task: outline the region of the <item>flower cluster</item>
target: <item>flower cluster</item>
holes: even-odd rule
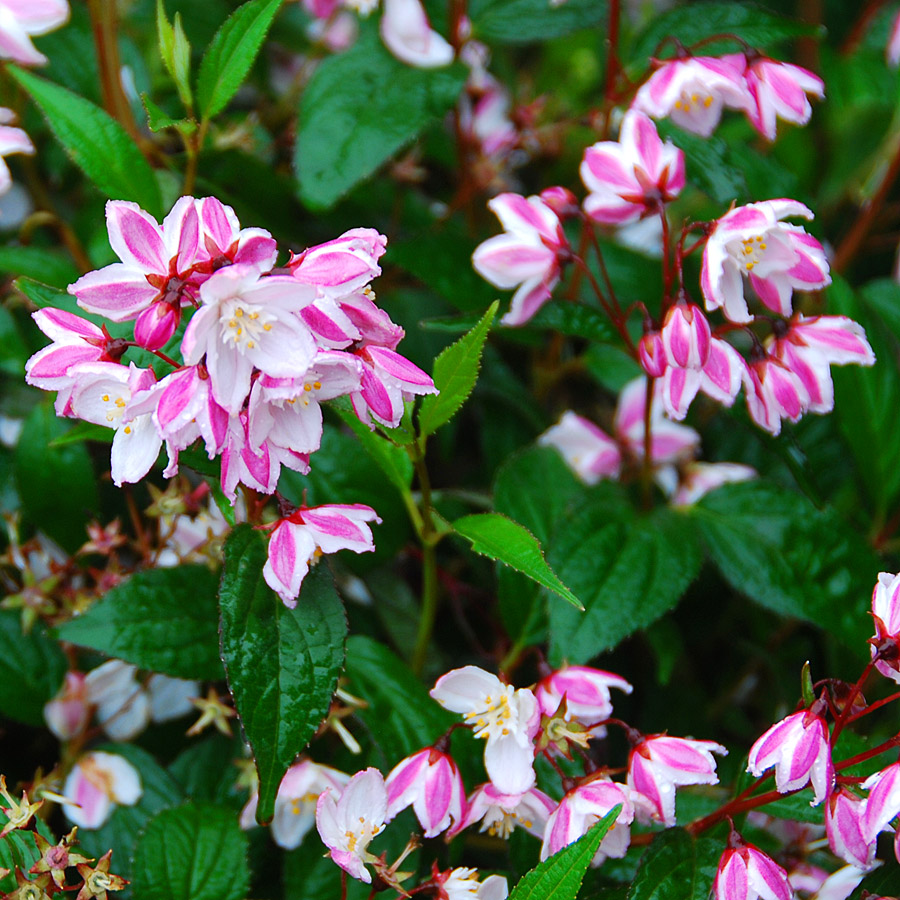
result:
[[[108,239],[121,261],[84,275],[69,288],[85,311],[121,323],[133,322],[133,337],[112,337],[106,327],[62,310],[40,309],[33,318],[53,343],[33,356],[26,365],[28,383],[57,393],[57,413],[115,429],[110,459],[114,483],[135,482],[148,474],[165,442],[169,462],[164,474],[171,478],[178,470],[179,453],[200,440],[210,459],[220,456],[222,491],[234,502],[239,483],[268,495],[275,492],[282,466],[305,474],[322,438],[322,401],[348,395],[358,417],[372,428],[374,420],[388,427],[396,427],[411,396],[435,392],[431,378],[395,351],[404,333],[375,302],[369,282],[378,275],[387,240],[374,230],[359,228],[291,257],[286,266],[276,268],[277,246],[268,231],[241,227],[232,209],[214,198],[181,197],[161,225],[132,202],[110,201],[107,206]],[[358,552],[372,549],[371,534],[361,522],[377,519],[373,510],[357,507],[323,507],[318,510],[289,510],[275,528],[267,579],[286,601],[296,597],[310,558],[348,546]],[[163,376],[122,359],[132,346],[150,351],[170,369]]]

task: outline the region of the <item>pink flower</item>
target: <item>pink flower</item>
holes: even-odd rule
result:
[[[733,463],[707,463],[693,461],[682,468],[680,485],[671,501],[673,506],[687,506],[695,503],[708,493],[725,484],[749,480],[757,477],[757,472],[749,466]]]
[[[709,359],[712,338],[709,323],[698,306],[679,301],[668,310],[661,331],[661,337],[669,366],[698,370],[702,369]]]
[[[874,637],[870,640],[872,657],[877,659],[875,665],[880,673],[900,684],[900,653],[897,648],[900,644],[900,575],[881,572],[873,591],[872,604],[872,614],[874,619],[876,632]]]
[[[680,738],[659,734],[644,737],[632,747],[629,757],[627,781],[639,818],[647,821],[654,820],[663,822],[667,826],[675,826],[675,786],[719,783],[713,753],[727,755],[728,750],[718,743]]]
[[[800,379],[809,397],[808,410],[814,413],[829,413],[834,407],[834,394],[829,365],[857,364],[871,367],[875,362],[875,356],[866,338],[864,330],[859,324],[844,316],[816,316],[808,318],[798,314],[786,328],[775,325],[777,337],[769,351]]]
[[[431,882],[434,886],[434,895],[437,900],[505,900],[508,896],[508,885],[505,876],[492,875],[479,882],[477,869],[460,867],[438,873],[435,863]]]
[[[830,848],[833,853],[851,865],[864,870],[873,869],[876,846],[874,838],[867,840],[863,837],[863,817],[866,806],[865,800],[843,787],[838,787],[829,795],[825,807],[825,823]]]
[[[745,842],[735,835],[720,859],[714,885],[715,900],[792,900],[793,895],[786,872],[769,857],[753,845]]]
[[[598,778],[573,788],[568,792],[550,816],[545,827],[541,856],[542,861],[572,843],[583,835],[598,821],[618,805],[622,807],[615,821],[604,837],[592,862],[595,867],[607,858],[620,858],[625,855],[630,844],[630,825],[636,816],[630,790],[625,786],[604,778]]]
[[[381,773],[371,767],[354,775],[335,801],[332,788],[326,788],[319,796],[316,808],[316,827],[323,842],[329,849],[329,854],[335,863],[355,878],[368,884],[372,883],[372,877],[364,865],[376,860],[367,848],[372,839],[383,830],[387,811],[387,793]]]
[[[342,297],[364,287],[375,277],[381,274],[378,261],[385,251],[387,239],[374,229],[358,228],[348,231],[336,239],[314,246],[291,258],[289,266],[295,278],[304,283],[315,286],[325,295],[335,298]]]
[[[301,507],[290,515],[281,519],[272,532],[268,549],[268,558],[263,570],[265,580],[290,609],[295,607],[302,583],[311,562],[320,556],[348,549],[356,553],[371,552],[375,549],[371,530],[366,523],[371,521],[382,522],[374,510],[361,504],[347,505],[329,505],[314,507]]]
[[[586,149],[580,168],[580,175],[590,194],[584,201],[584,210],[593,220],[607,224],[623,224],[635,221],[645,215],[656,212],[680,193],[685,183],[684,156],[681,150],[670,143],[661,140],[653,123],[645,114],[633,109],[624,116],[618,142],[606,141],[597,143]]]
[[[62,686],[54,698],[46,703],[43,709],[44,718],[50,731],[61,741],[67,741],[84,732],[90,720],[91,714],[86,693],[84,673],[75,671],[68,671]]]
[[[538,443],[543,446],[550,446],[558,450],[569,466],[581,480],[590,485],[595,484],[603,478],[617,478],[621,467],[621,452],[616,442],[598,427],[588,420],[569,410],[564,412],[559,421],[538,438]]]
[[[527,199],[517,194],[503,193],[489,201],[488,206],[498,217],[505,230],[505,234],[492,237],[478,246],[473,254],[472,260],[476,271],[490,283],[502,289],[518,288],[512,299],[511,309],[501,320],[504,325],[517,326],[529,321],[550,297],[552,289],[559,282],[561,261],[569,254],[568,243],[558,216],[540,197],[532,196]]]
[[[768,140],[773,141],[776,136],[776,118],[802,125],[808,122],[812,111],[807,94],[822,98],[824,94],[824,84],[820,78],[804,68],[759,56],[748,63],[744,76],[750,98],[745,110],[750,123]]]
[[[40,65],[47,62],[47,58],[35,48],[30,38],[53,30],[64,24],[69,19],[69,9],[67,0],[0,0],[0,58],[8,59],[26,65]]]
[[[822,715],[823,701],[817,701],[811,708],[792,714],[770,728],[755,742],[750,751],[748,762],[748,771],[757,777],[774,765],[777,790],[782,793],[794,791],[809,783],[813,786],[815,796],[812,806],[822,802],[831,791],[834,781],[834,771],[831,758],[828,727]]]
[[[724,107],[744,110],[749,99],[747,87],[743,76],[745,61],[742,53],[720,57],[688,57],[664,62],[638,91],[632,106],[654,118],[671,117],[673,122],[688,131],[708,137],[718,124]]]
[[[269,271],[273,267],[277,257],[277,245],[270,233],[264,229],[255,227],[241,229],[239,221],[233,209],[212,196],[194,200],[199,219],[200,233],[200,250],[197,263],[191,276],[191,283],[198,285],[216,270],[226,264],[233,264],[253,266],[262,274]]]
[[[746,370],[744,359],[727,341],[712,337],[709,343],[709,356],[701,369],[683,368],[671,364],[665,371],[662,381],[661,395],[664,408],[669,417],[679,421],[684,418],[697,393],[701,391],[726,407],[730,407],[740,389]]]
[[[304,759],[290,767],[281,781],[276,798],[271,830],[273,839],[278,846],[289,850],[298,847],[315,824],[317,800],[324,790],[330,789],[339,794],[350,781],[350,776],[333,768]],[[254,791],[241,813],[240,822],[242,828],[247,829],[253,827],[258,803],[258,791]]]
[[[390,427],[397,427],[404,413],[404,402],[416,395],[437,394],[432,378],[401,355],[386,347],[367,345],[356,350],[355,354],[362,365],[361,388],[349,395],[357,417],[372,428],[370,414],[378,421]]]
[[[469,798],[467,811],[464,820],[449,830],[449,838],[476,822],[482,821],[480,832],[487,831],[490,835],[507,838],[519,825],[535,837],[542,837],[547,820],[558,804],[539,789],[533,787],[524,792],[515,794],[503,794],[490,782],[478,787]]]
[[[385,784],[388,794],[387,821],[391,819],[411,804],[424,831],[424,838],[431,838],[442,832],[460,825],[465,813],[465,788],[458,768],[450,755],[430,746],[403,760],[394,767],[385,780]]]
[[[573,665],[564,667],[543,678],[536,686],[535,692],[542,714],[552,716],[557,710],[564,697],[566,702],[566,721],[574,720],[591,729],[590,733],[596,738],[606,733],[605,727],[596,724],[612,715],[613,708],[610,693],[612,687],[630,695],[633,687],[623,678],[613,673],[584,666]]]
[[[512,686],[503,683],[495,676],[475,666],[465,666],[442,675],[429,695],[447,709],[464,715],[466,722],[472,726],[474,736],[485,740],[484,762],[489,778],[499,792],[506,794],[522,794],[534,785],[535,778],[533,767],[534,755],[533,740],[539,728],[540,716],[537,701],[533,693],[526,689],[515,690]]]
[[[781,419],[786,418],[793,422],[798,421],[807,410],[810,402],[808,391],[799,377],[781,361],[771,355],[751,362],[743,371],[745,393],[748,412],[755,423],[776,436],[781,432]]]
[[[12,185],[11,175],[8,167],[1,157],[18,153],[33,155],[35,151],[32,142],[23,130],[11,125],[16,117],[13,111],[0,106],[0,194],[6,193]],[[2,17],[3,6],[0,2],[0,17]],[[0,37],[0,47],[2,47],[2,37]],[[2,33],[2,24],[0,24],[0,33]]]
[[[870,792],[865,804],[861,826],[861,837],[866,842],[872,842],[876,840],[879,833],[887,829],[890,823],[900,812],[900,763],[893,763],[864,781],[862,787]]]
[[[129,762],[120,755],[98,751],[94,751],[81,756],[68,776],[63,789],[63,794],[70,802],[65,805],[65,815],[73,824],[86,829],[99,829],[108,819],[117,805],[131,806],[138,802],[143,792],[139,773]]]
[[[454,58],[454,48],[440,35],[432,29],[420,0],[384,0],[384,9],[379,28],[382,39],[388,50],[399,60],[413,66],[421,68],[432,68],[448,65]]]
[[[779,221],[787,216],[814,217],[809,209],[795,200],[779,199],[749,204],[735,208],[717,221],[704,249],[701,278],[701,286],[708,311],[721,307],[727,319],[742,324],[752,320],[745,300],[742,277],[746,276],[763,305],[782,316],[790,316],[792,290],[814,290],[830,285],[829,267],[821,244],[801,227]]]

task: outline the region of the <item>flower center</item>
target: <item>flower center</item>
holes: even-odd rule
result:
[[[712,105],[713,101],[712,95],[702,90],[689,92],[686,90],[682,91],[679,99],[675,101],[674,106],[675,109],[688,113],[699,107],[708,108]]]
[[[274,318],[259,307],[247,304],[239,300],[230,300],[223,304],[221,321],[222,325],[222,339],[225,344],[231,344],[242,353],[257,347],[260,339],[265,333],[271,331]]]
[[[129,398],[120,395],[105,393],[100,397],[104,405],[105,415],[107,422],[112,423],[118,422],[122,417]]]
[[[510,700],[513,690],[508,684],[496,698],[491,695],[485,695],[482,701],[482,705],[465,714],[465,718],[473,727],[474,737],[488,739],[495,737],[504,736],[510,733],[510,725],[514,725],[515,712],[511,705]]]
[[[760,263],[767,248],[763,235],[758,235],[741,241],[741,248],[738,254],[738,260],[744,270],[748,273],[752,272],[753,268]]]

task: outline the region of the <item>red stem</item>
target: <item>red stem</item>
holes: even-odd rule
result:
[[[874,667],[875,659],[873,659],[868,662],[859,678],[853,687],[847,698],[842,701],[844,705],[841,714],[836,719],[833,731],[830,740],[833,747],[835,745],[840,734],[848,722],[851,715],[853,702],[860,693],[863,685]]]

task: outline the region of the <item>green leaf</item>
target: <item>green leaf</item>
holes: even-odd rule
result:
[[[163,63],[175,82],[180,98],[186,109],[190,109],[192,104],[190,84],[190,70],[191,48],[182,25],[180,13],[175,13],[174,26],[167,19],[163,0],[157,0],[157,27],[160,50]],[[141,96],[149,113],[146,100],[146,95]],[[151,130],[158,130],[151,125]]]
[[[25,362],[31,353],[21,334],[15,318],[6,306],[0,306],[0,371],[20,381]]]
[[[64,287],[78,279],[79,271],[68,257],[50,248],[31,246],[8,246],[0,247],[0,272],[14,276],[38,277],[56,287]]]
[[[98,858],[108,850],[114,847],[113,872],[130,879],[135,846],[149,819],[162,810],[181,803],[184,797],[180,786],[156,761],[147,751],[131,744],[118,743],[98,746],[97,749],[122,756],[138,770],[143,791],[138,803],[132,806],[117,805],[110,818],[101,828],[94,830],[79,828],[78,838],[86,853]]]
[[[424,69],[406,65],[395,59],[382,45],[373,31],[364,35],[351,50],[324,60],[316,69],[302,96],[294,161],[302,201],[311,209],[324,209],[332,206],[353,187],[370,175],[396,152],[414,139],[430,124],[436,121],[454,104],[465,83],[468,70],[458,62],[444,68]]]
[[[12,610],[0,610],[0,713],[30,725],[40,726],[44,724],[43,707],[58,691],[68,667],[65,656],[57,643],[49,638],[43,626],[35,625],[27,634],[23,634],[19,613]]]
[[[180,130],[189,132],[196,129],[196,123],[190,120],[182,118],[173,118],[166,113],[155,103],[151,99],[145,91],[141,96],[141,101],[147,116],[149,129],[155,133],[168,128],[176,128]]]
[[[555,5],[535,0],[475,0],[470,10],[475,36],[500,43],[517,44],[543,41],[582,29],[606,24],[607,6],[605,0],[569,0],[565,4]]]
[[[353,431],[365,451],[400,492],[403,496],[409,492],[413,474],[413,464],[407,452],[393,443],[387,438],[376,432],[371,431],[366,425],[362,423],[351,409],[343,405],[333,404],[332,406],[345,424]]]
[[[223,676],[218,644],[217,577],[204,565],[184,565],[171,568],[150,569],[138,572],[109,591],[85,613],[58,627],[55,634],[59,639],[96,650],[147,670],[185,679],[217,680]]]
[[[238,798],[242,804],[247,794],[236,786],[238,770],[234,763],[242,758],[242,742],[239,734],[229,739],[215,731],[204,739],[188,744],[168,767],[168,772],[181,786],[186,796],[194,800],[216,803],[226,803]]]
[[[26,420],[14,456],[16,481],[24,516],[32,524],[42,529],[69,551],[77,549],[86,539],[85,525],[88,517],[98,509],[96,481],[88,452],[82,443],[58,447],[50,447],[53,440],[67,433],[69,426],[57,416],[50,403],[42,403],[35,407]]]
[[[484,513],[466,516],[453,522],[454,531],[471,542],[475,552],[501,562],[522,573],[565,599],[579,610],[584,608],[575,594],[557,577],[545,560],[539,541],[523,526],[499,513]]]
[[[652,17],[648,26],[636,39],[627,56],[638,66],[645,67],[647,59],[652,56],[663,39],[669,37],[678,38],[685,46],[720,34],[736,34],[748,44],[761,49],[801,36],[814,36],[823,33],[820,27],[788,19],[763,9],[755,3],[716,0],[712,2],[691,4],[690,15],[686,15],[683,9],[673,9]],[[741,48],[734,40],[726,39],[703,45],[704,54],[720,53],[727,49],[737,51]]]
[[[900,896],[900,867],[891,859],[880,868],[865,877],[857,888],[850,896],[849,900],[888,900],[892,897]]]
[[[84,421],[78,421],[67,431],[58,437],[53,439],[48,446],[52,448],[63,447],[69,444],[80,443],[87,441],[94,441],[111,444],[114,434],[112,429]]]
[[[421,438],[429,436],[453,417],[471,393],[478,377],[484,345],[499,304],[495,301],[472,330],[441,352],[434,363],[433,378],[439,394],[424,396],[417,419]]]
[[[201,62],[198,79],[197,96],[200,112],[204,119],[209,119],[223,110],[246,78],[257,56],[270,27],[281,5],[282,0],[251,0],[241,6],[230,16],[216,33]]]
[[[837,635],[862,658],[871,627],[866,615],[867,599],[859,585],[869,583],[880,565],[870,546],[831,510],[819,510],[806,498],[769,482],[759,480],[722,486],[691,507],[690,515],[697,523],[713,560],[724,577],[736,590],[777,613],[813,622]]]
[[[284,773],[314,733],[327,712],[343,662],[346,620],[327,565],[316,566],[307,576],[295,608],[289,610],[263,580],[262,570],[268,553],[264,537],[249,525],[237,526],[225,543],[225,564],[220,591],[222,654],[236,707],[255,758],[260,781],[257,820],[263,823],[272,818],[276,793]]]
[[[588,830],[581,838],[565,847],[542,862],[519,881],[509,896],[509,900],[575,900],[587,870],[601,843],[621,810],[621,806],[616,806]]]
[[[381,643],[363,635],[353,635],[348,639],[346,661],[347,691],[365,700],[369,705],[357,712],[383,757],[385,766],[393,766],[396,761],[432,743],[453,724],[455,717],[437,705],[428,695],[427,690],[406,664]]]
[[[598,310],[584,304],[575,302],[546,303],[528,323],[528,327],[558,331],[563,334],[584,338],[592,341],[605,343],[613,340],[615,333],[609,319]]]
[[[684,152],[688,180],[697,186],[718,203],[727,204],[747,196],[748,190],[742,169],[731,162],[729,158],[729,146],[722,138],[714,136],[703,138],[685,131],[665,120],[659,123],[659,132],[662,137],[670,140]]]
[[[683,829],[671,828],[657,835],[641,860],[641,864],[627,894],[627,900],[708,900],[716,874],[719,859],[724,848],[720,842],[710,838],[695,839]]]
[[[250,872],[247,860],[248,841],[232,810],[206,803],[188,803],[162,811],[149,822],[135,849],[132,882],[133,900],[242,900],[249,886]]]
[[[568,516],[547,553],[554,568],[584,602],[585,610],[583,616],[556,602],[549,605],[552,660],[585,663],[602,651],[611,648],[639,629],[646,628],[674,607],[702,567],[703,553],[694,528],[684,516],[663,507],[647,515],[638,514],[622,496],[616,486],[604,485],[587,494],[583,502]]]
[[[7,70],[30,95],[42,112],[54,134],[68,154],[100,191],[110,198],[137,202],[140,207],[158,218],[162,215],[162,202],[159,187],[152,169],[132,139],[122,127],[100,107],[62,87],[11,65]]]
[[[70,312],[78,309],[75,299],[59,287],[48,284],[29,277],[18,277],[13,285],[40,308],[48,307],[65,309]]]

